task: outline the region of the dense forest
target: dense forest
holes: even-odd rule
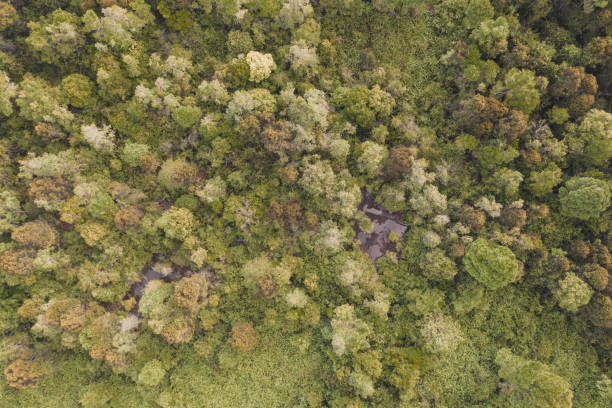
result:
[[[610,408],[612,398],[612,0],[0,0],[0,408]]]

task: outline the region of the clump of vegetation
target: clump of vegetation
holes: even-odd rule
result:
[[[498,289],[516,280],[519,276],[519,263],[515,256],[509,248],[493,243],[483,238],[479,238],[467,246],[463,261],[466,270],[471,276],[491,289]]]

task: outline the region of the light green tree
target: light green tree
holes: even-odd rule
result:
[[[366,141],[361,144],[362,153],[357,160],[357,165],[360,171],[370,177],[374,177],[378,175],[382,172],[384,162],[388,155],[388,152],[385,146],[371,141]]]
[[[571,312],[576,312],[581,307],[588,304],[594,291],[589,285],[573,273],[569,272],[563,279],[558,282],[558,286],[553,289],[553,293],[558,302],[560,307]]]
[[[38,22],[31,21],[27,24],[31,34],[25,39],[26,43],[37,57],[44,62],[54,64],[67,59],[74,58],[77,54],[76,52],[84,45],[84,39],[79,29],[80,19],[76,15],[61,9],[57,9],[47,16],[42,17]]]
[[[507,91],[505,94],[505,101],[511,106],[519,109],[528,114],[532,112],[538,105],[540,101],[540,93],[536,86],[536,79],[533,71],[522,69],[513,68],[505,74],[505,84]]]
[[[0,71],[0,113],[6,116],[10,116],[13,111],[12,99],[16,96],[17,92],[17,88],[15,84],[11,82],[9,78],[5,71]]]
[[[158,385],[163,379],[166,373],[160,361],[155,359],[146,363],[140,371],[137,378],[137,383],[149,387],[154,387]]]
[[[494,14],[494,9],[489,0],[471,0],[468,5],[465,11],[465,16],[463,20],[463,25],[467,28],[473,28],[477,27],[480,23],[489,19],[493,18]]]
[[[74,115],[68,109],[64,103],[62,92],[57,88],[49,86],[45,80],[27,73],[19,85],[20,91],[16,103],[20,109],[19,113],[24,119],[36,122],[45,122],[56,123],[62,126],[66,129],[71,129],[73,125]]]
[[[561,211],[564,215],[584,221],[597,218],[610,204],[611,193],[609,184],[605,181],[589,177],[573,177],[564,184],[559,190],[559,198],[561,205]]]
[[[509,25],[507,19],[502,16],[494,20],[490,19],[481,22],[477,28],[471,33],[471,38],[475,40],[485,54],[486,54],[490,57],[494,57],[506,51],[508,42],[507,41],[510,31]]]
[[[600,166],[612,158],[612,114],[602,110],[596,109],[592,109],[586,115],[574,134],[569,135],[567,139],[570,153],[589,166]]]
[[[162,216],[156,220],[155,225],[156,227],[161,229],[165,232],[166,236],[172,239],[184,240],[192,233],[196,226],[197,222],[193,214],[187,208],[173,207],[162,214]]]
[[[532,191],[535,196],[540,197],[552,192],[554,187],[561,183],[563,176],[562,170],[554,163],[549,163],[542,171],[532,171],[527,181],[528,188]]]
[[[71,74],[62,79],[61,85],[61,89],[66,98],[68,104],[78,108],[85,108],[92,107],[96,100],[95,95],[95,88],[93,83],[87,76],[80,74]]]
[[[474,278],[489,288],[494,290],[502,287],[516,280],[519,274],[519,263],[514,254],[509,248],[494,243],[483,238],[479,238],[469,244],[463,258],[463,263],[467,272]]]
[[[337,355],[341,355],[355,353],[362,350],[367,350],[370,346],[368,339],[372,329],[362,320],[355,316],[354,307],[347,304],[345,304],[337,307],[334,311],[334,317],[331,321],[332,331],[332,346],[334,351]]]
[[[10,231],[18,225],[18,223],[25,219],[25,212],[21,209],[19,200],[13,191],[6,190],[1,192],[0,193],[0,233]]]

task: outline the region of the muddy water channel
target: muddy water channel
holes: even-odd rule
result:
[[[397,213],[393,213],[374,203],[374,196],[368,192],[362,191],[363,199],[359,206],[359,210],[363,211],[370,219],[373,227],[371,234],[362,230],[356,225],[355,230],[360,241],[360,246],[363,251],[367,253],[370,259],[373,263],[388,251],[396,251],[396,244],[389,239],[389,233],[394,232],[401,238],[407,230],[408,226],[400,222],[401,214]]]

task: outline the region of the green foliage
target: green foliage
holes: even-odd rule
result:
[[[142,1],[131,1],[134,13],[116,5],[102,9],[102,17],[97,16],[93,13],[86,14],[83,19],[87,30],[94,31],[94,38],[117,50],[125,50],[135,43],[134,35],[143,29],[144,26],[153,21],[154,17],[150,11],[149,6]]]
[[[342,109],[349,118],[361,126],[366,127],[371,126],[377,117],[389,116],[395,104],[395,102],[389,94],[377,87],[369,89],[361,85],[358,85],[350,88],[341,87],[335,90],[332,96],[332,101],[334,105]]]
[[[508,89],[505,95],[506,102],[511,106],[519,109],[526,113],[531,113],[538,105],[540,101],[540,94],[537,88],[534,72],[527,70],[521,70],[514,68],[506,73],[505,80],[505,85]]]
[[[489,19],[482,21],[474,31],[472,31],[471,38],[479,45],[481,50],[487,55],[492,58],[507,50],[507,38],[510,34],[510,30],[508,22],[506,18],[501,16],[494,20]]]
[[[610,205],[611,194],[609,184],[602,180],[595,179],[590,177],[574,177],[566,182],[559,190],[559,198],[561,205],[561,210],[564,215],[584,221],[596,218]]]
[[[20,89],[19,97],[15,100],[20,109],[20,114],[24,119],[36,122],[47,122],[56,123],[70,130],[74,116],[63,103],[62,95],[60,90],[49,86],[47,82],[28,73],[24,77],[19,85]]]
[[[202,201],[210,205],[218,212],[221,208],[222,202],[226,196],[226,183],[219,177],[214,177],[216,178],[207,180],[203,188],[197,191],[196,194]]]
[[[434,248],[432,251],[425,254],[422,267],[424,275],[433,280],[451,280],[457,274],[457,270],[455,262],[452,259],[448,258],[442,250],[438,248]]]
[[[568,140],[569,151],[586,164],[589,165],[600,166],[612,158],[612,114],[598,109],[592,109],[586,115],[577,129],[575,135],[571,135]]]
[[[244,31],[233,30],[228,33],[228,38],[227,42],[229,53],[236,54],[246,53],[254,48],[253,43],[251,36],[248,32]]]
[[[573,273],[568,273],[563,280],[559,281],[558,286],[553,292],[559,303],[560,307],[574,313],[582,306],[587,305],[593,293],[593,291],[590,286]]]
[[[564,123],[568,120],[570,116],[566,108],[562,108],[557,106],[555,106],[551,109],[550,114],[551,122],[555,124],[559,124],[560,125]]]
[[[349,384],[354,387],[357,393],[362,397],[367,398],[371,396],[374,392],[374,385],[372,379],[367,375],[363,373],[357,372],[352,372],[348,379]]]
[[[117,209],[113,199],[109,194],[103,193],[99,193],[92,197],[90,202],[87,206],[87,210],[92,217],[102,219],[112,219]]]
[[[513,201],[514,199],[518,198],[520,185],[523,180],[523,176],[521,172],[505,168],[494,171],[492,183],[500,196],[509,201]]]
[[[446,353],[454,351],[459,345],[463,339],[460,328],[457,323],[447,316],[433,314],[428,316],[427,316],[421,324],[421,334],[424,339],[427,348],[433,352],[437,352]]]
[[[360,170],[371,178],[382,172],[382,166],[387,156],[387,152],[385,147],[369,141],[365,141],[361,147],[363,152],[357,160],[357,165]]]
[[[4,1],[0,3],[0,29],[4,30],[8,28],[16,22],[18,16],[17,11],[10,3]]]
[[[467,28],[476,28],[482,22],[492,18],[494,15],[494,9],[488,0],[471,0],[468,4],[465,12],[465,16],[463,20],[463,25]]]
[[[331,320],[332,332],[332,346],[335,353],[340,356],[347,354],[355,353],[362,350],[367,350],[370,346],[368,341],[368,337],[371,331],[370,327],[362,320],[354,316],[354,308],[347,304],[345,304],[337,307],[334,311],[335,317]]]
[[[83,385],[93,381],[97,370],[87,357],[79,355],[68,357],[58,356],[53,363],[54,369],[54,374],[42,379],[38,387],[31,388],[17,392],[8,387],[4,380],[0,386],[3,398],[0,402],[0,407],[7,408],[21,405],[30,406],[35,406],[43,408],[52,408],[60,406],[77,406],[79,400],[83,391]]]
[[[129,142],[124,145],[121,156],[122,160],[130,167],[137,167],[141,165],[143,156],[149,153],[150,149],[148,145],[137,143],[131,143]]]
[[[144,366],[140,371],[137,378],[137,383],[145,386],[152,387],[159,385],[166,373],[163,367],[161,362],[158,360],[152,360],[147,362]]]
[[[539,362],[528,360],[512,354],[510,350],[504,348],[499,350],[495,358],[496,364],[500,366],[499,375],[510,384],[516,387],[516,391],[510,390],[508,397],[508,403],[518,407],[531,407],[535,406],[572,408],[573,393],[567,381],[553,372],[545,365]]]
[[[95,104],[95,93],[94,84],[85,76],[81,74],[72,74],[62,79],[61,87],[63,93],[66,97],[68,104],[78,108],[88,108]]]
[[[50,15],[43,17],[37,22],[32,21],[27,24],[31,34],[25,39],[26,43],[37,57],[42,61],[47,63],[56,64],[63,60],[75,58],[75,51],[78,51],[84,42],[82,35],[79,31],[79,18],[75,15],[61,9],[55,9]]]
[[[554,187],[558,185],[562,180],[563,171],[557,166],[553,162],[541,171],[537,172],[531,172],[529,179],[527,180],[529,188],[536,196],[542,196],[551,193]]]
[[[478,151],[478,158],[482,166],[487,169],[492,169],[500,165],[508,163],[515,159],[519,154],[514,148],[510,147],[506,147],[495,145],[489,145],[481,147]]]
[[[237,59],[230,63],[227,70],[226,79],[227,83],[230,87],[237,88],[241,88],[245,86],[247,81],[250,77],[250,67],[248,63],[245,59]]]
[[[185,194],[181,196],[175,201],[175,206],[185,208],[191,211],[192,212],[196,211],[199,206],[199,202],[198,198],[192,195],[188,194]]]
[[[16,86],[10,80],[6,72],[0,72],[0,91],[2,92],[2,96],[0,98],[0,111],[4,116],[8,116],[12,114],[13,110],[12,99],[16,96],[17,92]]]
[[[191,405],[209,408],[235,405],[246,408],[265,407],[277,408],[286,407],[298,401],[316,400],[323,397],[322,381],[327,376],[326,365],[321,355],[313,350],[302,350],[287,337],[281,336],[267,336],[258,343],[262,346],[257,348],[251,354],[243,355],[236,352],[224,351],[231,360],[231,369],[219,370],[192,352],[184,356],[183,361],[171,378],[171,389],[165,392],[171,394],[167,401],[178,401],[182,399]]]
[[[498,289],[516,280],[519,275],[519,264],[513,252],[509,248],[494,243],[483,238],[478,238],[467,246],[463,262],[466,270],[470,275],[490,289]]]
[[[191,212],[187,208],[173,207],[162,214],[162,216],[155,221],[155,226],[163,230],[167,237],[172,238],[170,239],[184,240],[191,234],[197,225],[196,220]]]
[[[0,232],[2,233],[10,231],[24,219],[25,215],[20,207],[20,203],[14,192],[8,191],[2,191],[0,194]]]
[[[188,128],[192,126],[199,121],[202,113],[200,109],[196,107],[192,106],[181,106],[172,112],[172,116],[175,121],[183,128]]]
[[[194,166],[182,159],[167,159],[162,165],[157,177],[160,184],[171,191],[175,191],[185,189],[195,180],[196,174],[196,170]]]

